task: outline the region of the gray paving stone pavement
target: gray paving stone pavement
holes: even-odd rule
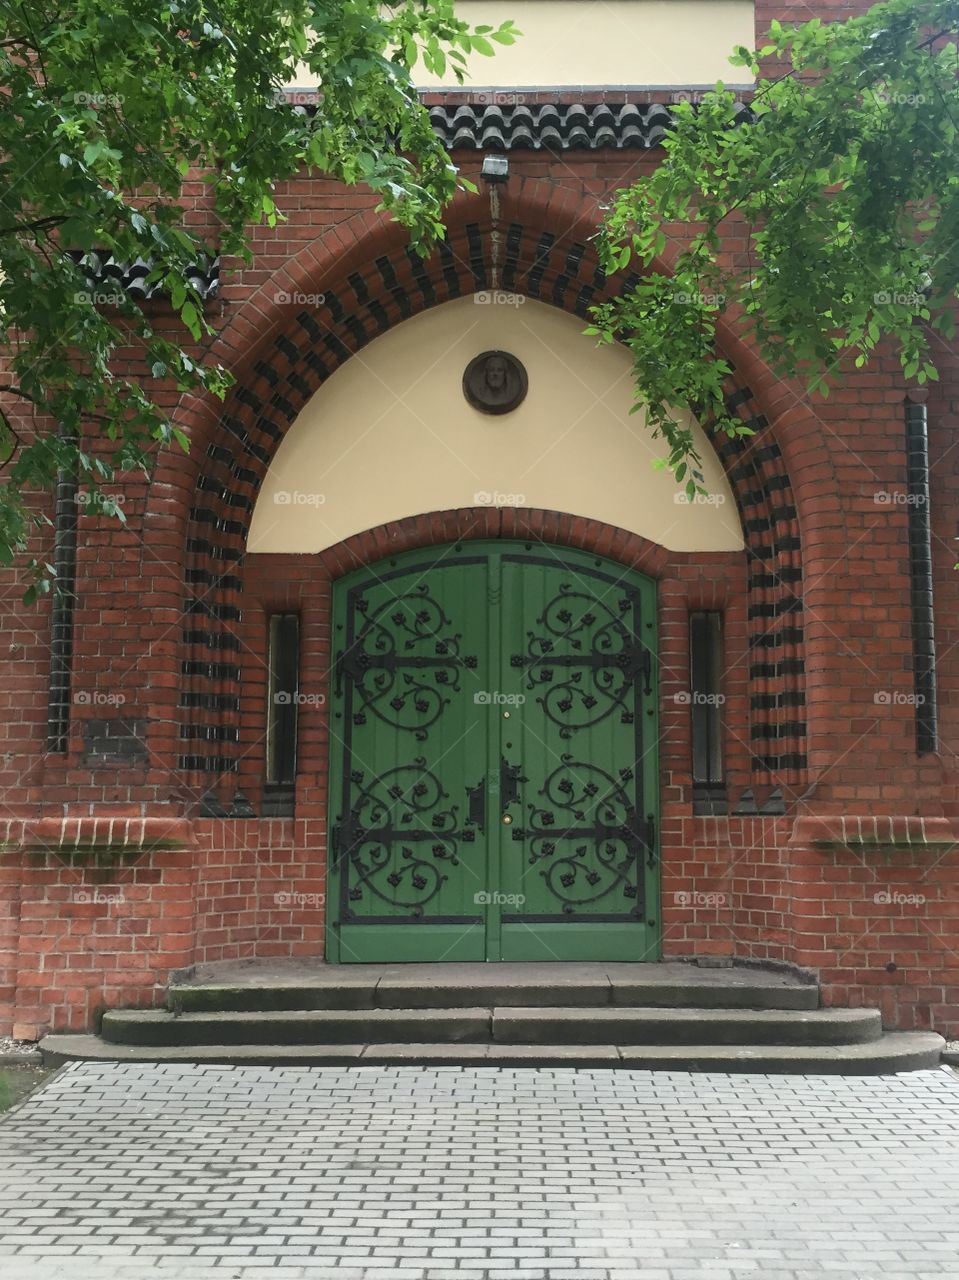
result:
[[[959,1280],[959,1074],[949,1069],[868,1078],[726,1075],[611,1070],[373,1067],[330,1068],[72,1064],[0,1122],[0,1280],[519,1280]]]

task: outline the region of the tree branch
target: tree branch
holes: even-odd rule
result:
[[[941,39],[947,36],[955,36],[955,29],[945,29],[933,34],[916,46],[915,47],[917,52],[931,46]]]
[[[8,227],[0,228],[0,236],[32,231],[46,231],[62,224],[67,220],[67,215],[51,215],[29,222],[16,224]]]
[[[22,439],[16,430],[12,425],[8,416],[0,408],[0,418],[5,429],[13,439],[13,446],[9,454],[0,464],[0,472],[12,463],[22,445]]]
[[[12,384],[2,384],[0,387],[0,393],[8,393],[30,401],[30,403],[36,403],[33,397],[27,393],[21,388]]]

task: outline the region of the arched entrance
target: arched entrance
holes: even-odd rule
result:
[[[659,957],[659,901],[656,844],[658,735],[657,728],[655,590],[653,581],[604,558],[547,543],[495,540],[425,548],[374,564],[338,581],[334,596],[334,676],[331,693],[328,959],[340,962],[518,960],[653,960]]]
[[[581,460],[567,460],[565,479],[554,461],[571,452],[564,427],[552,440],[548,485],[538,467],[528,484],[512,465],[505,482],[498,475],[512,456],[511,414],[484,432],[492,445],[483,467],[450,436],[446,407],[460,402],[462,369],[448,370],[449,340],[444,332],[434,352],[440,414],[426,414],[419,383],[405,405],[395,404],[387,418],[404,446],[404,486],[397,488],[394,453],[368,449],[368,436],[355,430],[356,407],[322,417],[323,440],[339,427],[352,432],[348,471],[365,448],[362,476],[326,475],[307,507],[283,507],[284,489],[303,487],[302,457],[293,446],[298,427],[337,395],[350,369],[363,371],[380,345],[432,312],[444,324],[450,302],[504,327],[512,310],[488,293],[495,257],[485,202],[466,202],[443,244],[425,261],[408,252],[398,232],[376,225],[348,259],[333,251],[320,274],[312,258],[297,266],[299,285],[323,300],[317,308],[282,307],[258,296],[238,345],[244,350],[240,380],[221,416],[204,422],[195,458],[155,480],[157,528],[162,527],[169,490],[194,498],[183,524],[187,609],[180,677],[177,769],[186,791],[213,812],[234,811],[237,777],[248,795],[247,765],[253,750],[235,692],[239,636],[250,607],[249,566],[255,555],[330,552],[339,575],[343,559],[355,561],[354,539],[375,528],[389,529],[379,545],[407,538],[403,524],[428,512],[473,510],[502,491],[517,507],[610,524],[674,550],[706,553],[728,547],[712,535],[725,512],[736,513],[746,548],[750,664],[748,722],[736,736],[748,753],[747,776],[736,780],[730,804],[754,808],[772,788],[797,790],[806,786],[804,636],[800,529],[792,489],[778,442],[750,388],[730,381],[728,404],[755,433],[746,439],[713,440],[705,447],[709,495],[729,490],[725,509],[670,506],[669,516],[658,521],[644,494],[584,507],[580,494]],[[566,313],[591,354],[575,365],[576,394],[557,394],[566,423],[595,371],[614,350],[597,350],[580,329],[589,305],[619,285],[599,272],[585,229],[591,224],[585,201],[579,221],[564,219],[562,235],[542,229],[543,209],[525,205],[526,195],[509,213],[510,230],[495,281],[522,303],[520,329],[534,350],[545,352],[537,309]],[[644,432],[628,428],[630,404],[621,416],[621,443],[605,465],[591,437],[589,473],[605,467],[608,487],[623,493],[622,477],[643,472]],[[438,498],[427,478],[453,444],[466,464],[460,485]],[[676,544],[671,535],[709,511],[710,536]],[[544,381],[537,376],[517,415],[531,412]],[[690,586],[707,608],[725,592]],[[269,331],[254,349],[246,345],[269,312]],[[492,342],[478,342],[476,351],[516,344],[497,334]],[[355,405],[364,405],[381,384],[374,378]],[[622,386],[629,389],[629,357],[623,350]],[[409,427],[418,417],[432,426],[418,435]],[[459,536],[444,516],[445,527],[433,536]],[[485,520],[478,526],[494,533],[507,526]],[[594,411],[607,398],[593,395]]]

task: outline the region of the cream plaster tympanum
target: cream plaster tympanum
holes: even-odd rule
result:
[[[469,79],[466,86],[560,87],[565,86],[676,86],[713,84],[718,78],[729,84],[746,83],[744,68],[731,66],[728,60],[736,44],[754,48],[754,6],[751,0],[457,0],[456,15],[472,25],[488,24],[494,27],[511,18],[523,36],[512,46],[497,46],[494,58],[474,54],[468,60]],[[422,87],[455,87],[456,79],[449,73],[440,78],[419,67],[415,69],[416,83]]]
[[[467,59],[468,81],[460,87],[451,72],[439,77],[425,70],[421,61],[414,69],[414,80],[420,88],[462,88],[465,92],[480,94],[485,87],[512,89],[593,86],[659,87],[709,85],[719,79],[732,86],[752,83],[742,67],[733,68],[727,60],[736,45],[755,46],[753,0],[457,0],[456,15],[473,26],[486,24],[495,28],[511,18],[523,37],[511,46],[495,46],[495,57],[473,54]],[[299,67],[290,81],[290,88],[308,89],[316,85],[307,68]]]
[[[575,316],[519,295],[478,294],[432,308],[394,327],[344,363],[307,403],[281,444],[266,475],[253,513],[248,551],[316,553],[370,527],[430,511],[490,505],[542,508],[596,519],[624,528],[675,551],[734,550],[744,546],[736,506],[718,458],[702,432],[696,427],[708,495],[689,505],[670,474],[652,466],[662,447],[645,431],[643,414],[632,414],[631,360],[623,347],[597,347]],[[529,377],[528,395],[515,412],[493,417],[469,406],[461,390],[464,368],[475,355],[493,348],[507,351],[523,362]]]

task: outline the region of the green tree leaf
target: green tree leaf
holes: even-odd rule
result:
[[[187,436],[169,421],[171,394],[203,390],[222,399],[231,378],[202,354],[215,315],[192,286],[196,267],[216,256],[251,262],[254,230],[284,217],[276,192],[309,165],[341,183],[365,183],[423,253],[441,232],[444,207],[463,183],[438,139],[414,86],[410,70],[422,57],[434,71],[463,77],[463,51],[512,43],[518,33],[511,23],[474,29],[455,14],[453,0],[405,0],[387,9],[359,0],[196,0],[74,0],[57,5],[0,4],[0,77],[5,97],[0,119],[0,179],[5,197],[0,237],[0,339],[7,353],[6,391],[0,401],[0,563],[10,563],[49,522],[35,494],[51,490],[59,469],[70,469],[90,491],[120,470],[150,470],[163,447],[189,448]],[[120,263],[147,262],[149,284],[159,285],[186,328],[178,337],[137,299],[109,281],[92,289],[87,271],[67,250],[104,252]],[[322,108],[310,119],[281,92],[295,75],[321,87]],[[48,572],[41,558],[21,562],[35,599]],[[195,183],[203,182],[209,241],[195,215]],[[123,517],[115,502],[103,513]]]
[[[717,317],[734,309],[739,332],[776,374],[803,382],[810,393],[825,396],[850,368],[866,368],[876,348],[898,352],[904,378],[920,382],[937,376],[929,345],[931,329],[952,334],[959,276],[959,183],[955,164],[959,93],[956,73],[959,8],[946,0],[887,0],[861,16],[827,24],[818,19],[789,28],[773,19],[759,53],[739,47],[730,61],[758,70],[763,57],[776,56],[777,75],[756,83],[751,119],[741,119],[734,94],[719,83],[698,104],[678,104],[661,166],[614,196],[596,241],[607,273],[623,272],[634,252],[647,268],[638,284],[593,311],[593,328],[605,342],[621,338],[632,352],[637,396],[646,403],[648,427],[668,443],[670,466],[681,482],[687,465],[698,462],[694,439],[672,407],[687,404],[713,431],[737,437],[745,430],[724,404],[723,383],[732,370],[715,340]],[[652,265],[670,241],[677,248],[668,274]],[[730,239],[749,248],[733,255],[724,247]]]

